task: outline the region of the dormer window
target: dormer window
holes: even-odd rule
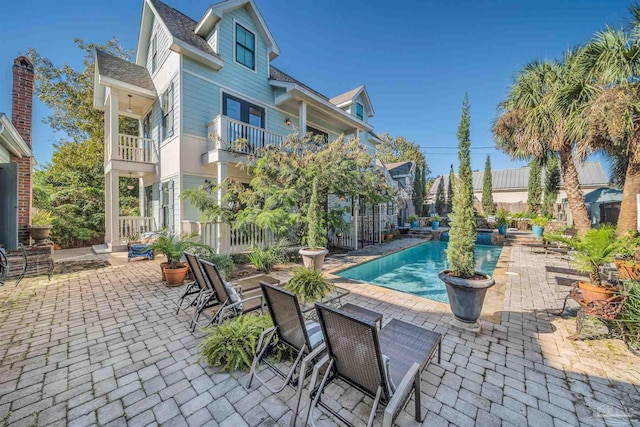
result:
[[[153,74],[156,70],[157,66],[157,33],[153,35],[151,45],[151,70]]]
[[[364,120],[364,108],[362,104],[358,103],[356,103],[356,117],[360,120]]]
[[[255,34],[251,32],[236,22],[235,37],[235,61],[255,71]]]

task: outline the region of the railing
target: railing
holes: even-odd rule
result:
[[[341,232],[329,231],[328,239],[332,246],[340,248],[352,249],[356,249],[355,236],[355,224],[351,222],[348,226],[348,230]]]
[[[263,248],[275,242],[275,238],[269,230],[261,229],[256,226],[250,226],[245,229],[239,230],[234,228],[227,224],[221,223],[199,223],[200,242],[210,246],[220,253],[225,254],[235,254],[249,251],[255,246]]]
[[[153,139],[123,134],[118,134],[118,143],[119,159],[121,160],[145,163],[153,163],[153,148],[154,144]]]
[[[232,119],[226,116],[217,116],[208,124],[208,134],[209,138],[214,144],[216,149],[222,149],[244,154],[254,154],[259,150],[269,145],[280,146],[284,138],[282,135],[277,134],[256,126]]]
[[[142,233],[154,231],[157,230],[154,217],[142,217],[126,216],[124,217],[119,217],[118,224],[118,234],[120,242],[127,242],[131,240],[139,238]]]

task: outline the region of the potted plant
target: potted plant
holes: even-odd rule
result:
[[[386,224],[386,232],[385,234],[386,240],[392,240],[394,237],[393,231],[394,227],[394,224],[390,222]]]
[[[579,282],[579,286],[582,292],[583,300],[587,303],[598,300],[606,300],[612,297],[616,289],[600,279],[600,267],[607,263],[613,262],[615,256],[622,247],[622,243],[617,239],[615,227],[604,225],[599,228],[589,230],[580,236],[570,238],[560,235],[550,235],[546,238],[551,241],[558,241],[564,243],[576,252],[573,260],[573,264],[577,270],[589,274],[589,282]]]
[[[474,200],[470,156],[469,123],[468,97],[465,97],[462,115],[458,131],[459,145],[459,172],[453,199],[453,212],[451,216],[448,247],[446,252],[449,268],[440,272],[439,277],[445,284],[453,317],[451,323],[452,327],[473,333],[479,333],[481,328],[478,319],[481,313],[487,289],[496,284],[491,276],[475,271],[475,263],[474,248],[476,237],[476,226],[473,205]]]
[[[410,224],[410,226],[413,230],[414,229],[417,227],[417,221],[419,217],[416,215],[411,215],[409,216],[408,216],[407,220]]]
[[[627,279],[638,280],[640,269],[640,236],[636,230],[629,230],[620,240],[621,246],[614,262],[618,271],[618,278],[623,279]]]
[[[442,219],[442,217],[438,215],[435,215],[431,217],[431,224],[432,230],[436,230],[439,228],[440,222]]]
[[[506,235],[507,233],[507,227],[509,212],[504,209],[499,209],[496,213],[495,218],[496,224],[500,235]]]
[[[284,287],[297,295],[301,302],[308,303],[321,300],[324,296],[334,288],[333,283],[323,277],[321,271],[315,269],[298,266],[293,269],[293,276]]]
[[[50,235],[52,227],[52,224],[56,217],[52,215],[50,211],[42,209],[36,209],[31,219],[31,224],[29,227],[29,231],[30,237],[34,240],[36,244],[41,244],[46,242]]]
[[[536,217],[531,219],[530,222],[532,225],[532,231],[534,236],[537,237],[542,237],[544,229],[548,222],[547,218],[542,216],[538,216]]]
[[[162,253],[167,258],[167,262],[161,264],[163,275],[167,286],[178,286],[182,284],[188,272],[188,266],[184,263],[180,261],[185,251],[195,246],[203,246],[192,240],[194,236],[188,236],[181,238],[174,235],[160,235],[156,241],[149,245],[149,249]]]
[[[322,234],[322,230],[320,222],[319,210],[320,208],[318,200],[318,178],[316,177],[313,181],[310,201],[308,209],[307,219],[308,227],[306,241],[308,246],[299,250],[299,254],[302,256],[305,267],[321,270],[326,255],[328,251],[324,246],[326,243],[326,239]]]

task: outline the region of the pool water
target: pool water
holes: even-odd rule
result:
[[[438,273],[448,267],[445,251],[449,243],[437,241],[430,241],[371,261],[336,273],[338,276],[350,279],[369,283],[441,302],[448,303],[448,299],[444,283],[438,277]],[[486,274],[493,275],[502,248],[501,246],[475,245],[476,271]]]

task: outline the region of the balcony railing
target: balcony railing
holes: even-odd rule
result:
[[[284,138],[283,136],[259,127],[255,126],[223,116],[217,116],[214,120],[209,123],[208,128],[209,139],[213,142],[216,149],[221,149],[249,155],[254,154],[259,150],[269,145],[280,146]]]
[[[119,241],[126,242],[138,239],[142,233],[156,231],[155,219],[151,217],[122,216],[118,218],[118,233]]]
[[[154,144],[153,139],[123,134],[118,134],[118,148],[119,160],[146,163],[153,163],[153,150]]]

